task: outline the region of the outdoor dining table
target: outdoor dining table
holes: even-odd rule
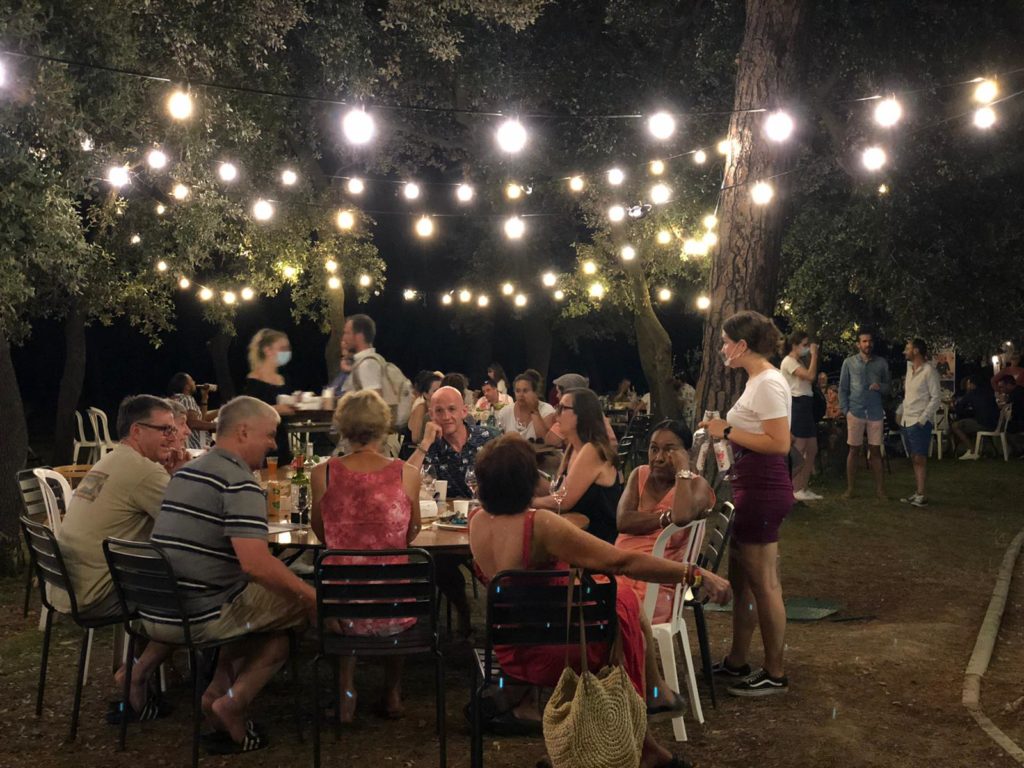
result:
[[[410,545],[413,548],[421,548],[429,551],[470,556],[468,525],[464,531],[436,528],[427,523]],[[275,549],[286,549],[313,550],[321,549],[324,545],[311,527],[307,526],[300,530],[286,530],[276,532],[272,523],[271,532],[268,536],[268,544]]]

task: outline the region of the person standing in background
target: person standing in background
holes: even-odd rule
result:
[[[178,372],[168,382],[168,392],[171,399],[179,403],[185,408],[187,416],[187,426],[190,431],[186,448],[195,449],[203,449],[210,446],[210,433],[215,430],[217,411],[208,409],[208,401],[211,385],[197,385],[188,373]]]
[[[925,496],[926,462],[937,412],[941,402],[941,388],[939,375],[933,364],[927,360],[928,350],[926,343],[920,337],[907,342],[904,352],[907,363],[903,400],[900,421],[904,440],[913,465],[916,487],[915,493],[900,500],[921,508],[928,504]]]
[[[847,358],[843,363],[840,376],[839,397],[840,410],[847,420],[847,440],[849,448],[847,459],[847,489],[842,498],[853,498],[855,479],[866,432],[868,446],[868,461],[874,476],[876,495],[881,500],[886,500],[881,453],[884,420],[883,397],[890,393],[891,381],[888,365],[884,359],[873,356],[873,333],[862,329],[857,336],[858,353]]]
[[[816,378],[819,356],[818,344],[810,343],[809,335],[802,331],[796,331],[789,336],[789,353],[783,358],[780,368],[790,389],[792,401],[792,417],[791,432],[794,445],[803,460],[792,476],[795,500],[804,502],[819,500],[823,497],[809,490],[808,485],[817,454],[817,426],[814,414],[814,400],[812,385]]]
[[[278,395],[289,395],[289,388],[285,379],[278,369],[288,364],[292,355],[290,344],[287,335],[274,329],[264,328],[257,332],[251,340],[248,349],[248,358],[250,369],[241,394],[255,398],[273,407],[280,416],[292,415],[295,411],[292,406],[277,403]],[[277,427],[277,457],[279,466],[286,466],[293,458],[289,443],[289,435],[282,420]]]

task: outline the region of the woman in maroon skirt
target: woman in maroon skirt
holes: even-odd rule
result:
[[[782,336],[769,318],[749,310],[730,316],[723,325],[721,353],[728,368],[743,368],[749,376],[743,392],[724,420],[716,419],[703,424],[713,439],[728,438],[733,449],[732,486],[735,512],[730,549],[729,574],[734,594],[732,646],[728,656],[715,666],[715,673],[735,679],[728,693],[739,696],[763,696],[788,691],[783,655],[786,618],[778,569],[780,525],[795,501],[787,463],[791,442],[791,391],[783,374],[767,359],[777,352]],[[747,658],[754,630],[759,624],[764,648],[764,669],[752,670]]]

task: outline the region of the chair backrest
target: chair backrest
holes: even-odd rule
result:
[[[73,587],[54,533],[49,527],[22,514],[19,519],[30,554],[31,565],[35,571],[39,585],[41,601],[44,607],[52,611],[54,609],[47,595],[47,584],[68,593],[72,616],[77,620],[77,603]]]
[[[24,507],[24,513],[31,518],[37,518],[45,515],[47,511],[41,490],[39,478],[34,473],[33,469],[25,469],[17,472],[17,479]]]
[[[85,431],[84,422],[81,412],[76,410],[75,412],[76,426],[76,442],[86,447],[88,447],[96,442],[95,431],[93,432],[94,436],[92,440],[88,438]]]
[[[102,410],[91,406],[88,411],[96,439],[100,444],[112,445],[114,442],[110,432],[108,419],[106,413]]]
[[[379,638],[387,643],[389,652],[424,650],[436,643],[436,583],[434,562],[430,553],[422,549],[392,549],[388,550],[324,550],[317,558],[314,574],[318,613],[318,638],[323,653],[328,635],[333,650],[350,645],[354,649],[367,646],[367,637],[331,634],[325,629],[325,623],[332,620],[344,623],[349,621],[417,619],[418,632]]]
[[[485,649],[486,655],[485,672],[489,675],[493,666],[491,656],[494,645],[513,646],[556,645],[574,644],[579,641],[581,605],[587,642],[611,642],[617,630],[616,582],[614,578],[595,577],[586,573],[573,585],[572,608],[566,621],[570,571],[561,570],[544,571],[526,570],[507,570],[495,575],[488,587]]]
[[[704,545],[696,561],[698,566],[713,573],[718,573],[724,553],[728,546],[735,509],[734,505],[730,502],[724,502],[705,520],[710,526],[706,535]]]
[[[689,537],[681,558],[671,558],[682,563],[695,563],[700,553],[703,540],[706,520],[700,519],[691,522],[684,526],[672,524],[665,528],[657,538],[651,554],[656,557],[664,557],[668,543],[675,536],[685,531],[689,531]],[[643,609],[649,620],[653,617],[661,584],[649,582],[646,588],[643,604]],[[673,616],[675,612],[675,606],[679,603],[682,592],[681,584],[676,584],[673,602]]]
[[[112,538],[106,538],[102,544],[103,550],[125,621],[127,631],[132,632],[129,619],[144,618],[159,622],[180,623],[184,632],[186,645],[191,643],[189,620],[184,605],[184,600],[172,566],[165,553],[157,546],[150,543]]]
[[[1012,406],[1008,404],[1001,409],[999,419],[995,431],[996,434],[1006,433],[1012,413]]]
[[[71,487],[63,476],[54,470],[41,468],[32,470],[38,481],[40,490],[46,509],[49,524],[55,535],[59,533],[62,517],[67,510],[70,503],[72,494]]]
[[[948,431],[950,427],[949,422],[949,406],[945,404],[941,404],[937,411],[935,421],[935,429],[938,430]]]
[[[61,475],[68,483],[72,489],[78,485],[91,470],[93,465],[89,464],[74,464],[53,467],[53,471]]]

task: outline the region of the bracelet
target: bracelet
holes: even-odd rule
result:
[[[666,509],[660,516],[659,520],[661,528],[667,528],[671,523],[671,511]]]
[[[696,566],[691,566],[689,570],[687,582],[691,588],[695,588],[699,587],[703,580],[703,575],[700,568]]]
[[[417,444],[415,447],[414,451],[416,452],[420,452],[424,454],[428,453],[427,449],[422,448],[422,446]]]
[[[684,479],[688,480],[696,476],[688,469],[684,469],[679,470],[676,474],[676,479]]]

